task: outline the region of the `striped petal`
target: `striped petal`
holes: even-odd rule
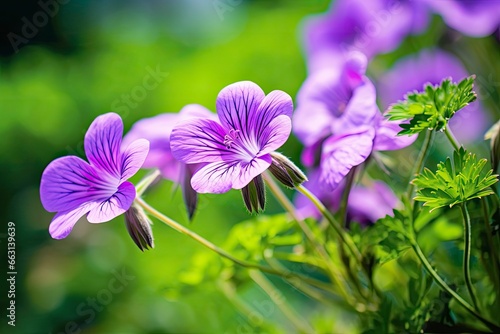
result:
[[[134,200],[136,195],[136,191],[134,186],[131,182],[126,181],[119,186],[117,192],[107,199],[101,202],[90,211],[87,218],[90,223],[101,223],[109,221],[114,218],[128,210],[132,204]]]

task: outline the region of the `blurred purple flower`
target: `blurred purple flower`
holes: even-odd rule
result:
[[[314,16],[306,20],[304,24],[304,41],[308,62],[308,67],[311,72],[324,68],[341,64],[343,55],[347,51],[360,51],[370,58],[378,54],[392,51],[400,44],[407,35],[421,32],[427,25],[429,16],[425,5],[419,1],[393,0],[339,0],[334,1],[328,13]]]
[[[295,133],[305,146],[302,158],[304,164],[309,168],[320,164],[322,172],[321,179],[333,190],[353,167],[363,163],[374,150],[395,150],[408,146],[415,140],[415,136],[397,136],[399,130],[399,123],[387,121],[382,115],[376,104],[376,95],[375,88],[369,79],[364,75],[367,59],[360,52],[352,52],[346,59],[342,67],[326,69],[310,75],[301,88],[297,97],[297,108],[293,121]]]
[[[127,211],[136,197],[136,191],[134,185],[126,180],[135,174],[141,167],[148,153],[150,143],[144,139],[137,139],[124,148],[122,144],[123,126],[121,118],[116,113],[109,113],[97,117],[92,123],[85,136],[84,147],[89,163],[76,156],[68,156],[59,158],[51,162],[43,172],[40,187],[40,195],[42,204],[48,212],[57,212],[50,225],[49,232],[54,239],[63,239],[69,234],[76,223],[83,215],[87,214],[87,220],[92,223],[100,223],[108,221]]]
[[[291,116],[293,109],[293,103],[289,95],[281,91],[273,91],[266,96],[260,87],[252,82],[246,81],[232,84],[222,89],[217,98],[216,105],[219,121],[207,119],[193,119],[180,122],[174,129],[171,136],[171,146],[174,157],[185,163],[206,163],[206,165],[197,171],[191,180],[192,187],[199,193],[223,193],[231,189],[242,189],[263,172],[271,165],[272,159],[270,153],[284,144],[291,132]]]
[[[443,51],[437,50],[424,50],[417,54],[400,59],[393,67],[393,68],[380,77],[378,84],[378,89],[382,105],[385,109],[391,104],[403,99],[403,96],[407,93],[415,90],[422,91],[424,83],[438,84],[445,78],[450,77],[455,81],[459,81],[469,75],[459,60],[452,55]],[[471,142],[483,136],[487,129],[491,124],[489,116],[483,109],[479,101],[477,101],[464,108],[454,115],[450,122],[450,126],[459,140],[465,142]]]
[[[192,104],[186,106],[178,113],[165,113],[149,118],[142,119],[135,123],[131,129],[126,135],[123,140],[124,145],[130,143],[139,138],[146,138],[150,143],[150,149],[142,168],[158,168],[163,177],[180,185],[188,213],[189,218],[193,218],[192,217],[196,208],[197,198],[196,192],[192,188],[190,184],[190,180],[196,169],[201,168],[200,164],[187,165],[175,159],[171,152],[170,141],[170,137],[175,124],[183,120],[194,118],[216,118],[214,114],[201,105]]]
[[[396,196],[392,191],[388,185],[381,181],[374,181],[369,187],[354,185],[351,190],[349,195],[347,207],[347,221],[355,221],[365,225],[373,223],[379,219],[392,214],[393,211],[400,203]],[[321,172],[317,169],[313,169],[308,175],[309,181],[303,184],[315,194],[328,209],[333,212],[338,210],[345,187],[343,182],[333,191],[326,188],[321,180]],[[313,204],[304,196],[300,194],[296,197],[295,202],[298,212],[301,217],[311,217],[319,219],[321,214]]]
[[[452,28],[466,35],[477,37],[482,37],[492,34],[500,28],[500,1],[492,0],[450,0],[446,1],[440,0],[423,0],[430,8],[442,16],[446,24]]]

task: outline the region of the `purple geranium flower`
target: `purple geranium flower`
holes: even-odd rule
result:
[[[271,153],[285,143],[291,132],[291,116],[293,109],[292,100],[289,95],[281,91],[273,91],[266,96],[260,87],[252,82],[245,81],[232,84],[222,89],[217,98],[216,107],[219,121],[208,119],[192,119],[181,122],[174,128],[171,137],[171,146],[173,155],[180,161],[190,164],[195,163],[205,163],[207,164],[196,172],[191,181],[193,188],[200,193],[223,193],[231,189],[241,189],[248,185],[251,181],[265,171],[272,163]]]
[[[422,0],[426,3],[436,12],[442,16],[446,24],[452,28],[459,31],[464,34],[475,37],[481,37],[490,35],[500,28],[500,1],[490,0],[451,0],[447,1],[437,0]]]
[[[171,152],[170,141],[171,134],[175,124],[183,120],[194,118],[211,118],[215,119],[215,115],[201,105],[192,104],[186,106],[178,113],[165,113],[149,118],[143,119],[135,123],[131,129],[126,135],[123,140],[123,146],[140,138],[147,139],[150,143],[150,147],[149,152],[143,165],[143,168],[158,168],[162,176],[167,179],[177,183],[181,186],[189,217],[191,218],[196,208],[197,198],[196,192],[192,188],[190,184],[191,177],[200,166],[200,164],[187,165],[175,159]]]
[[[381,103],[385,109],[391,104],[403,99],[403,96],[408,92],[416,90],[423,91],[423,85],[427,83],[438,84],[445,78],[452,77],[453,81],[459,81],[469,75],[459,60],[452,55],[443,51],[437,49],[435,50],[425,50],[415,55],[409,56],[400,60],[394,65],[392,69],[380,77],[378,84]],[[491,121],[488,116],[482,108],[480,101],[476,101],[456,113],[450,121],[450,127],[460,141],[466,142],[470,142],[481,137],[490,125]]]
[[[425,5],[419,1],[389,0],[339,0],[334,2],[328,13],[311,17],[305,22],[304,31],[304,41],[308,62],[308,67],[311,72],[327,67],[341,65],[343,54],[347,51],[360,51],[370,58],[380,53],[388,53],[397,47],[407,35],[421,32],[427,25],[429,16]]]
[[[313,167],[320,164],[322,171],[322,181],[334,189],[353,167],[363,163],[374,150],[395,150],[408,146],[415,140],[415,136],[396,136],[400,130],[399,123],[387,121],[382,115],[376,104],[376,94],[374,86],[364,74],[367,60],[362,54],[355,52],[347,57],[342,67],[325,70],[312,74],[300,89],[297,99],[298,105],[294,119],[294,132],[306,147],[302,156],[303,162],[307,167]]]
[[[57,212],[50,225],[49,230],[52,237],[56,239],[63,239],[69,234],[76,223],[83,215],[87,214],[87,220],[92,223],[100,223],[108,221],[127,211],[136,197],[136,191],[134,185],[127,180],[140,169],[148,153],[150,143],[144,139],[137,139],[125,148],[122,147],[123,124],[121,118],[113,112],[97,117],[91,125],[85,136],[84,147],[89,163],[76,156],[68,156],[56,159],[49,164],[43,172],[40,188],[40,195],[42,204],[47,211]]]

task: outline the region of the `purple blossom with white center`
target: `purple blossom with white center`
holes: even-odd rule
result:
[[[293,105],[291,97],[283,91],[275,90],[266,95],[259,86],[252,82],[245,81],[232,84],[222,89],[217,98],[216,107],[219,120],[203,119],[192,119],[179,122],[172,132],[171,139],[171,147],[173,155],[181,162],[190,164],[195,163],[206,163],[206,165],[197,171],[191,180],[192,187],[199,193],[224,193],[231,189],[241,189],[266,170],[273,163],[270,153],[282,146],[289,137],[291,130],[291,117],[293,109]]]
[[[417,137],[396,136],[400,130],[399,123],[387,121],[382,115],[376,104],[376,93],[374,85],[364,74],[367,60],[361,53],[353,52],[347,57],[342,67],[325,70],[311,74],[299,91],[297,99],[298,106],[293,121],[295,133],[305,146],[302,158],[304,164],[308,167],[321,166],[322,172],[322,180],[333,190],[353,167],[363,163],[373,151],[384,150],[396,150],[410,145]]]
[[[447,1],[437,0],[423,0],[432,10],[441,15],[446,24],[452,28],[466,35],[476,37],[483,37],[492,34],[500,28],[500,2],[493,0],[451,0]]]
[[[369,186],[353,185],[350,191],[347,204],[347,221],[355,221],[365,225],[373,223],[379,219],[392,214],[394,209],[400,205],[400,202],[389,186],[381,181],[373,181]],[[308,181],[304,184],[330,211],[334,212],[338,210],[345,187],[345,182],[341,182],[337,188],[332,191],[325,186],[321,179],[321,171],[318,169],[313,169],[308,174]],[[322,216],[315,206],[304,195],[300,194],[295,198],[295,203],[299,215],[304,218],[311,217],[318,219]]]
[[[40,196],[42,204],[48,212],[57,212],[50,225],[49,232],[54,239],[63,239],[69,234],[76,223],[83,215],[87,214],[87,220],[91,223],[101,223],[109,221],[128,210],[135,198],[136,192],[134,185],[127,180],[135,174],[141,167],[148,153],[150,143],[144,139],[137,139],[126,147],[122,146],[123,124],[121,117],[114,113],[107,113],[96,118],[89,128],[85,136],[84,147],[89,163],[76,156],[68,156],[59,158],[53,161],[47,166],[42,175],[40,189]]]
[[[339,0],[333,2],[328,13],[314,16],[307,19],[304,25],[304,42],[307,58],[308,67],[311,73],[329,66],[341,66],[343,59],[343,53],[351,51],[360,51],[370,58],[378,54],[392,51],[402,42],[407,35],[419,33],[424,30],[427,26],[429,16],[427,8],[421,1],[391,0]]]
[[[451,54],[438,49],[421,51],[420,53],[403,58],[397,62],[389,71],[379,78],[378,85],[382,105],[385,109],[391,104],[403,99],[403,96],[408,92],[416,90],[421,92],[425,83],[438,84],[445,78],[450,77],[457,82],[470,75],[459,60]],[[483,109],[480,102],[481,96],[481,91],[478,91],[478,100],[462,109],[453,116],[450,121],[450,127],[458,139],[463,142],[471,142],[482,137],[491,124],[491,120],[489,116]]]

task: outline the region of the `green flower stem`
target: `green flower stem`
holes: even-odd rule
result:
[[[348,200],[351,189],[354,182],[356,171],[357,166],[356,166],[351,169],[346,178],[346,183],[342,196],[338,211],[340,222],[339,220],[339,225],[345,227],[346,227],[346,219]]]
[[[315,195],[302,185],[295,187],[299,192],[306,196],[316,207],[320,212],[327,220],[332,228],[333,228],[340,238],[342,242],[346,245],[358,263],[361,265],[362,261],[362,257],[359,251],[353,241],[347,233],[340,227],[338,223],[332,215]]]
[[[454,299],[470,313],[483,323],[490,329],[494,332],[500,332],[500,326],[493,323],[485,318],[478,312],[472,306],[453,290],[446,283],[437,273],[429,262],[416,241],[412,238],[410,241],[411,245],[419,259],[429,273],[437,284],[445,291],[450,294]]]
[[[136,189],[136,197],[140,197],[155,180],[160,176],[160,172],[159,169],[156,169],[147,175],[137,184]]]
[[[479,310],[472,283],[470,273],[470,267],[471,245],[471,227],[470,216],[467,208],[466,203],[462,203],[460,206],[464,221],[464,244],[463,269],[464,277],[469,294],[474,305],[477,311]]]
[[[180,233],[188,236],[214,252],[227,259],[243,267],[251,269],[257,269],[267,273],[276,275],[288,279],[294,278],[302,280],[307,283],[314,286],[321,287],[323,283],[309,277],[289,271],[281,271],[265,266],[239,259],[187,228],[159,212],[148,204],[142,198],[136,197],[135,202],[151,215]]]
[[[314,329],[303,319],[300,316],[300,315],[291,308],[282,293],[259,271],[254,270],[250,270],[249,275],[252,279],[258,286],[262,288],[274,303],[281,311],[290,322],[292,324],[302,333],[315,333]]]
[[[421,173],[425,161],[427,156],[434,137],[434,131],[430,130],[426,130],[424,141],[422,147],[420,151],[413,171],[411,177],[415,177]],[[414,199],[412,199],[415,186],[411,181],[409,184],[407,191],[408,200],[412,203]]]
[[[445,130],[444,131],[448,139],[456,151],[458,151],[459,150],[461,146],[452,132],[448,124],[445,128]]]
[[[290,213],[299,226],[310,243],[318,254],[323,259],[328,270],[329,277],[337,286],[340,294],[344,297],[346,301],[352,300],[352,297],[347,292],[345,288],[347,284],[344,279],[340,279],[344,277],[332,261],[326,250],[321,243],[316,238],[313,232],[305,222],[301,219],[300,219],[295,211],[294,207],[271,176],[267,172],[262,174],[269,188],[276,198],[285,209],[290,212]]]
[[[498,256],[499,252],[494,241],[492,236],[492,232],[490,224],[490,215],[488,206],[486,198],[481,198],[481,203],[483,212],[485,227],[485,232],[488,244],[489,255],[491,260],[492,264],[493,273],[491,273],[491,279],[495,286],[496,290],[496,295],[500,297],[500,261]],[[497,298],[497,306],[500,301],[500,298]]]

